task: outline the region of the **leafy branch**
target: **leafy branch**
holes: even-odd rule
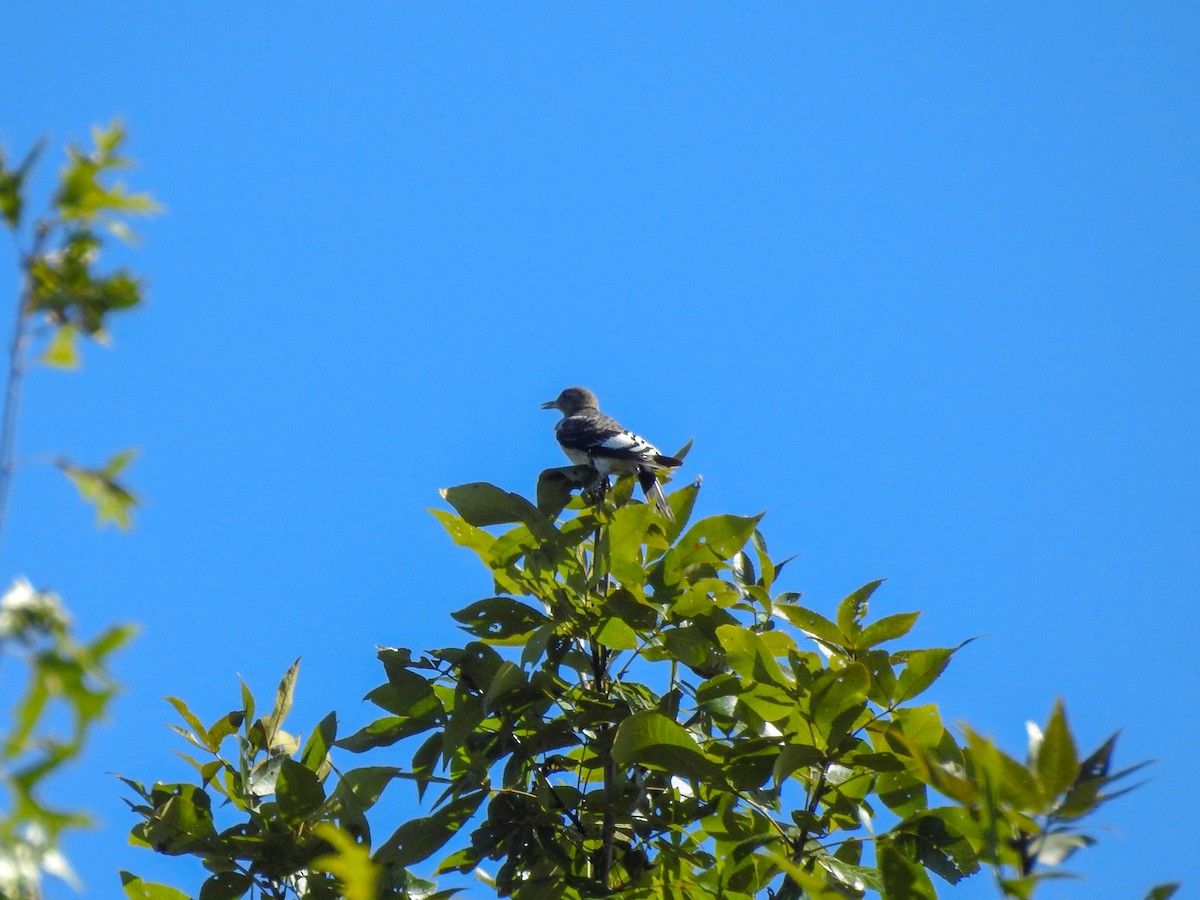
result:
[[[15,467],[21,393],[34,339],[43,345],[38,361],[57,368],[77,368],[80,362],[78,341],[82,336],[104,343],[108,340],[107,325],[110,315],[138,307],[142,296],[141,280],[124,267],[105,272],[99,264],[110,237],[129,243],[136,239],[128,217],[155,213],[160,208],[148,194],[130,193],[114,175],[131,164],[121,153],[126,134],[119,122],[92,131],[93,146],[89,151],[73,144],[67,148],[68,159],[46,211],[27,222],[26,182],[43,148],[39,143],[14,167],[9,169],[0,153],[0,214],[14,241],[21,277],[8,351],[3,411],[0,415],[0,539],[4,530]],[[133,494],[113,477],[129,460],[128,452],[116,456],[103,466],[89,470],[63,459],[59,464],[88,499],[96,503],[100,520],[128,527],[130,510],[137,502]]]
[[[950,885],[990,868],[1004,897],[1026,898],[1076,850],[1093,842],[1080,823],[1122,792],[1111,787],[1139,767],[1110,772],[1113,740],[1081,762],[1060,704],[1022,764],[964,725],[959,740],[936,706],[921,699],[963,647],[892,649],[917,624],[917,612],[867,619],[877,581],[851,592],[828,618],[775,583],[786,562],[771,559],[756,516],[720,515],[690,522],[699,487],[691,484],[670,495],[674,523],[631,499],[632,480],[603,495],[572,496],[591,484],[566,470],[550,470],[539,483],[538,502],[479,482],[442,492],[453,512],[434,510],[454,542],[475,552],[488,569],[493,593],[453,614],[469,642],[419,654],[403,647],[379,650],[386,679],[366,696],[384,714],[349,736],[336,737],[332,713],[314,730],[315,752],[294,743],[274,750],[251,730],[238,740],[243,760],[196,762],[200,784],[140,786],[134,837],[163,852],[199,855],[212,872],[243,872],[264,896],[323,897],[359,889],[349,874],[321,873],[316,861],[336,842],[319,837],[326,826],[350,836],[359,859],[368,859],[378,897],[446,896],[410,869],[436,857],[434,876],[463,873],[513,898],[804,897],[935,897],[935,879]],[[368,780],[380,791],[395,779],[410,782],[429,811],[376,840],[366,819],[368,805],[346,806],[346,785]],[[174,701],[190,724],[184,736],[209,750],[253,717],[249,707],[206,729]],[[334,752],[386,752],[389,765],[347,769],[332,762]],[[202,819],[203,843],[171,845],[167,826]],[[257,803],[248,801],[246,784],[271,763],[282,774]],[[251,884],[228,875],[230,892],[218,893],[211,878],[200,897],[241,897]],[[223,827],[208,822],[218,799],[244,817]],[[395,744],[414,742],[405,767],[393,767]],[[1150,894],[1158,900],[1174,889],[1165,884]]]
[[[156,208],[148,196],[129,193],[110,175],[129,163],[119,153],[124,135],[119,125],[93,131],[93,150],[68,147],[68,160],[45,213],[28,221],[27,183],[44,145],[37,145],[11,168],[0,152],[0,215],[14,242],[21,276],[9,342],[0,426],[0,538],[5,525],[14,475],[22,387],[35,347],[41,347],[40,363],[67,368],[78,366],[77,336],[105,340],[108,316],[140,303],[140,282],[127,271],[101,272],[98,263],[107,236],[131,240],[126,216],[151,212]],[[36,589],[21,576],[0,599],[0,664],[24,671],[25,685],[13,708],[11,723],[0,739],[0,783],[9,801],[0,817],[0,896],[22,900],[39,898],[42,871],[77,882],[58,846],[62,831],[90,824],[84,812],[52,808],[41,799],[41,790],[49,777],[81,755],[87,734],[107,709],[117,687],[108,667],[109,657],[132,637],[134,628],[114,625],[87,643],[75,638],[69,614],[56,593]],[[85,468],[63,458],[56,462],[86,498],[96,503],[99,517],[127,527],[135,497],[117,478],[132,456],[126,451],[99,468]]]

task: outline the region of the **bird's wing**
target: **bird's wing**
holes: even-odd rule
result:
[[[624,429],[615,420],[601,414],[592,416],[573,416],[565,418],[558,424],[556,432],[559,443],[566,449],[586,452],[595,457],[635,461],[653,465],[659,454],[657,449],[643,438]]]

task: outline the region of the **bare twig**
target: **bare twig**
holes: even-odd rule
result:
[[[29,322],[28,312],[34,289],[31,269],[34,261],[41,255],[49,230],[44,224],[39,224],[35,230],[33,243],[29,253],[21,255],[22,285],[18,295],[9,346],[7,371],[4,392],[3,410],[0,414],[0,547],[2,547],[3,534],[15,465],[15,453],[20,402],[29,336],[28,330]]]

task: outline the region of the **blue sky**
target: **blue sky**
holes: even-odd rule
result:
[[[798,554],[787,583],[820,610],[871,578],[887,577],[874,611],[925,610],[914,639],[929,647],[986,634],[959,655],[935,696],[948,720],[965,720],[1020,753],[1026,718],[1044,722],[1057,695],[1089,749],[1120,728],[1119,762],[1157,758],[1152,782],[1102,812],[1101,846],[1076,859],[1088,882],[1047,887],[1042,897],[1137,896],[1154,882],[1183,877],[1196,785],[1198,487],[1200,288],[1200,11],[1192,4],[631,5],[237,4],[100,6],[53,2],[10,9],[0,37],[0,141],[14,154],[45,134],[56,146],[120,115],[141,168],[131,178],[166,204],[134,259],[150,288],[145,310],[116,324],[112,350],[89,349],[82,373],[38,372],[29,380],[20,450],[26,456],[65,451],[88,463],[130,444],[142,449],[130,477],[146,503],[133,534],[99,532],[57,472],[25,465],[15,489],[0,571],[61,592],[86,633],[123,619],[144,629],[117,667],[127,688],[84,764],[60,788],[101,814],[105,826],[68,844],[92,897],[115,896],[117,866],[187,887],[192,870],[124,845],[130,821],[111,771],[146,780],[182,776],[163,695],[182,695],[209,719],[236,705],[239,674],[266,697],[293,658],[303,656],[295,728],[337,708],[349,728],[368,718],[358,699],[381,679],[374,645],[443,646],[460,639],[447,614],[489,593],[487,574],[426,515],[442,486],[481,479],[531,493],[539,470],[563,462],[539,403],[577,382],[595,389],[604,408],[669,451],[695,437],[685,473],[704,476],[701,513],[768,511],[763,530],[778,555]],[[981,878],[953,896],[993,896]]]

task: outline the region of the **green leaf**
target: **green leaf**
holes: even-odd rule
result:
[[[489,796],[487,791],[476,791],[453,800],[429,816],[410,820],[401,825],[393,834],[375,853],[374,860],[381,865],[403,867],[413,865],[426,859],[449,841],[473,815],[483,801]]]
[[[415,673],[408,673],[408,677],[383,684],[370,691],[364,698],[368,701],[414,725],[418,725],[417,731],[430,727],[443,715],[443,707],[433,690],[431,685]],[[346,746],[339,740],[337,746]]]
[[[855,647],[861,649],[867,649],[887,641],[901,637],[907,634],[920,616],[920,612],[897,614],[885,617],[867,626],[861,633],[855,641]]]
[[[883,772],[876,778],[875,791],[884,804],[893,812],[901,816],[907,816],[920,812],[928,807],[927,793],[925,784],[907,772]]]
[[[465,626],[464,630],[490,644],[520,646],[529,634],[548,621],[544,613],[510,597],[493,597],[478,601],[459,611],[451,614],[454,619]]]
[[[781,900],[841,900],[845,895],[844,890],[836,880],[837,888],[831,888],[823,875],[807,871],[786,855],[768,850],[764,856],[782,872],[786,874],[791,883],[787,883],[774,895]],[[695,893],[696,900],[700,900],[701,895]],[[797,894],[797,889],[804,892]]]
[[[923,866],[903,854],[892,840],[882,837],[877,843],[877,855],[879,871],[883,884],[883,895],[890,900],[936,900],[937,895],[932,883]]]
[[[694,625],[688,624],[667,630],[663,635],[663,645],[668,655],[705,677],[713,677],[725,668],[726,654],[719,644],[712,639],[705,631]]]
[[[142,826],[142,836],[150,846],[160,853],[173,856],[193,853],[206,847],[207,841],[215,835],[208,795],[196,786],[188,784],[156,785],[153,792],[156,804],[152,817]]]
[[[693,779],[712,781],[719,784],[724,780],[716,763],[707,757],[691,735],[678,723],[656,711],[644,711],[628,716],[618,727],[612,749],[613,759],[620,765],[628,766],[636,763]]]
[[[83,468],[65,459],[55,460],[56,464],[73,483],[83,499],[96,505],[98,524],[110,522],[125,531],[131,526],[131,510],[140,502],[129,490],[116,480],[116,476],[126,467],[136,453],[132,450],[127,450],[113,456],[102,468]]]
[[[378,747],[389,746],[414,733],[407,717],[390,716],[378,719],[352,734],[337,740],[334,746],[356,753],[362,753]]]
[[[41,362],[51,367],[70,370],[77,369],[80,364],[80,356],[78,350],[77,331],[74,325],[68,322],[54,329],[50,339],[40,359]]]
[[[774,606],[775,612],[783,615],[791,624],[810,636],[832,648],[845,647],[850,644],[850,639],[834,624],[815,611],[786,602],[777,602]],[[783,595],[786,597],[799,595]]]
[[[659,520],[659,525],[663,528],[665,537],[668,544],[674,544],[683,530],[687,527],[694,509],[700,487],[699,479],[677,490],[665,494],[674,518],[670,521]]]
[[[324,790],[315,772],[296,760],[289,758],[283,758],[275,785],[275,795],[280,815],[285,821],[295,824],[303,821],[312,815],[321,807],[325,800]]]
[[[120,869],[119,874],[125,894],[131,900],[189,900],[188,895],[174,888],[161,884],[145,882],[142,878]]]
[[[313,827],[316,834],[331,845],[334,852],[314,859],[311,865],[314,869],[332,874],[337,880],[341,889],[338,896],[344,900],[377,900],[379,894],[377,885],[380,872],[371,858],[368,848],[355,841],[353,837],[330,823],[322,822]]]
[[[953,885],[980,870],[980,865],[973,846],[959,828],[972,825],[966,809],[946,808],[926,812],[922,809],[895,827],[890,834],[905,857],[920,863],[927,869]]]
[[[1101,795],[1103,789],[1149,764],[1145,761],[1113,774],[1109,774],[1112,755],[1115,749],[1116,734],[1108,739],[1080,765],[1080,770],[1075,782],[1055,813],[1061,818],[1077,818],[1093,811],[1106,802],[1132,788]]]
[[[617,616],[607,616],[602,621],[596,633],[596,640],[603,646],[613,650],[622,651],[636,650],[639,643],[636,632],[623,620]],[[646,504],[647,508],[653,509],[653,507]]]
[[[336,713],[331,712],[324,717],[317,726],[309,735],[304,747],[301,758],[303,765],[320,776],[327,767],[329,752],[335,742],[337,722]]]
[[[837,611],[837,624],[841,632],[847,635],[852,635],[858,631],[858,623],[864,619],[867,613],[868,603],[870,597],[884,580],[880,579],[871,582],[855,591],[840,602]]]
[[[43,149],[44,141],[38,141],[17,168],[10,170],[5,166],[2,154],[0,154],[0,212],[10,230],[14,230],[19,226],[24,205],[23,187],[25,179]]]
[[[821,670],[814,680],[809,697],[809,718],[816,731],[828,747],[835,747],[855,723],[865,705],[870,679],[869,672],[863,664],[855,662],[837,670],[829,669]]]
[[[648,533],[653,529],[659,529],[662,520],[653,504],[630,504],[617,510],[607,529],[607,560],[610,574],[620,583],[643,584],[646,580],[646,574],[641,557],[641,546],[654,538]],[[658,541],[666,548],[662,538],[658,536]]]
[[[244,680],[239,680],[240,690],[243,706],[243,715],[245,721],[252,721],[254,717],[255,707],[255,701],[251,691]]]
[[[272,712],[267,721],[265,730],[268,748],[274,746],[276,736],[282,724],[291,710],[293,702],[295,685],[300,661],[298,657],[282,678],[277,688]]]
[[[702,555],[704,550],[710,551],[715,560],[724,561],[729,559],[744,546],[750,538],[762,516],[747,517],[732,515],[718,515],[701,520],[690,528],[678,543],[684,566],[699,560],[709,561]]]
[[[839,882],[857,891],[868,889],[879,890],[884,886],[879,872],[873,868],[847,863],[834,856],[826,854],[818,854],[816,858],[817,863]],[[891,900],[892,894],[887,897]]]
[[[800,744],[789,744],[781,750],[774,767],[774,775],[777,786],[799,769],[807,769],[823,762],[825,758],[825,752],[813,746]]]
[[[1151,889],[1146,895],[1145,900],[1170,900],[1180,888],[1181,884],[1177,882],[1172,882],[1159,885]]]
[[[199,719],[190,710],[184,701],[175,697],[167,697],[166,699],[176,710],[187,723],[192,730],[201,740],[207,744],[207,738],[208,732]]]
[[[370,809],[378,800],[389,784],[402,773],[400,769],[388,766],[366,766],[344,771],[328,803],[328,810],[336,817],[341,809],[352,805],[363,812]]]
[[[1040,785],[1032,772],[1016,760],[998,748],[994,742],[979,735],[968,727],[963,726],[971,759],[974,765],[978,779],[990,786],[991,792],[1001,804],[1012,805],[1019,811],[1029,814],[1039,814],[1044,811],[1045,801]]]
[[[764,682],[778,686],[785,686],[789,684],[768,645],[761,635],[736,625],[721,625],[716,630],[716,635],[727,655],[728,665],[748,682]]]
[[[485,712],[497,709],[497,703],[507,698],[515,691],[519,690],[529,684],[521,667],[505,659],[500,664],[487,687],[482,700],[482,707]]]
[[[229,871],[217,873],[206,880],[201,887],[198,900],[236,900],[245,896],[254,883],[252,876],[246,873]]]
[[[89,651],[95,660],[100,661],[129,642],[137,635],[139,628],[133,625],[116,625],[105,629],[88,645]]]
[[[1068,726],[1061,697],[1056,702],[1036,759],[1036,770],[1046,796],[1055,797],[1067,791],[1075,782],[1080,772],[1080,764],[1075,743]]]
[[[929,688],[945,669],[957,648],[936,648],[907,652],[900,654],[906,665],[897,680],[895,695],[897,702],[908,702]]]
[[[576,465],[543,470],[539,476],[536,489],[537,509],[550,518],[556,518],[570,500],[574,490],[594,483],[598,477],[596,471],[591,465]]]
[[[442,524],[456,544],[474,550],[486,564],[489,559],[492,548],[496,541],[494,536],[480,528],[471,525],[455,514],[444,510],[431,509],[429,510]]]
[[[517,494],[505,491],[487,482],[475,482],[440,490],[439,494],[449,503],[468,524],[479,527],[506,524],[526,524],[532,529],[549,529],[547,517],[526,499]]]
[[[211,747],[218,748],[225,738],[237,732],[244,721],[244,713],[240,710],[233,710],[220,718],[208,729],[208,739]]]

